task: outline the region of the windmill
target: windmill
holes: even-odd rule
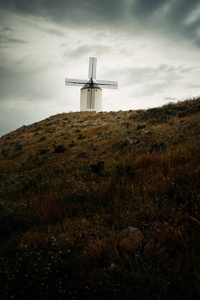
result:
[[[84,86],[81,88],[80,97],[80,111],[95,111],[97,112],[102,111],[102,88],[113,89],[117,89],[118,87],[118,81],[114,81],[96,80],[96,76],[97,58],[93,57],[89,57],[89,65],[88,76],[89,80],[74,79],[68,78],[65,79],[65,85],[70,86]]]

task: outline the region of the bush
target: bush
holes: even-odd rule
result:
[[[142,125],[138,124],[137,129],[138,130],[140,130],[146,128],[146,124],[140,124]]]
[[[40,138],[39,141],[43,141],[46,140],[46,137],[44,136]]]
[[[15,150],[18,151],[22,150],[23,149],[23,145],[18,142],[17,142],[15,146]]]
[[[106,162],[102,161],[96,161],[92,163],[91,162],[90,167],[91,171],[99,175],[101,174],[104,169],[104,163]]]
[[[54,151],[54,153],[63,153],[67,150],[65,146],[62,144],[55,146]]]
[[[8,157],[7,150],[3,149],[2,148],[1,154],[2,152],[3,157],[6,158]]]

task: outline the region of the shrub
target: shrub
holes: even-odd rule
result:
[[[76,145],[74,141],[70,141],[72,142],[68,145],[71,147],[74,147]]]
[[[84,138],[86,137],[81,134],[79,134],[77,138],[79,140],[86,139]]]
[[[23,145],[18,142],[15,144],[15,150],[18,151],[22,150],[23,149]]]
[[[62,144],[55,146],[54,151],[54,153],[63,153],[67,150],[65,146]]]
[[[43,141],[46,140],[46,137],[44,136],[40,138],[39,141]]]
[[[90,167],[91,171],[99,175],[101,174],[104,169],[104,163],[106,162],[102,161],[94,161],[96,162],[92,162],[90,165]]]
[[[1,152],[4,158],[7,158],[8,156],[7,150],[3,149],[2,150]]]
[[[138,130],[140,130],[146,128],[146,124],[138,124],[137,129]]]

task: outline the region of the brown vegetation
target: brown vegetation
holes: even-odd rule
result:
[[[95,113],[82,112],[57,115],[29,126],[24,126],[0,138],[0,228],[1,232],[0,295],[3,299],[165,299],[198,299],[200,295],[200,192],[200,119],[199,115],[200,99],[195,99],[148,110]],[[130,226],[138,228],[144,234],[144,244],[134,251],[125,251],[117,242],[122,231]]]

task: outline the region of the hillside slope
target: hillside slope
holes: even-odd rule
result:
[[[200,153],[200,98],[146,110],[93,113],[83,112],[60,114],[28,126],[24,126],[0,138],[0,197],[1,263],[0,274],[1,278],[0,295],[3,299],[124,299],[197,299],[200,295],[200,227]],[[144,234],[144,243],[132,252],[120,247],[119,239],[122,231],[129,226],[136,227]]]

